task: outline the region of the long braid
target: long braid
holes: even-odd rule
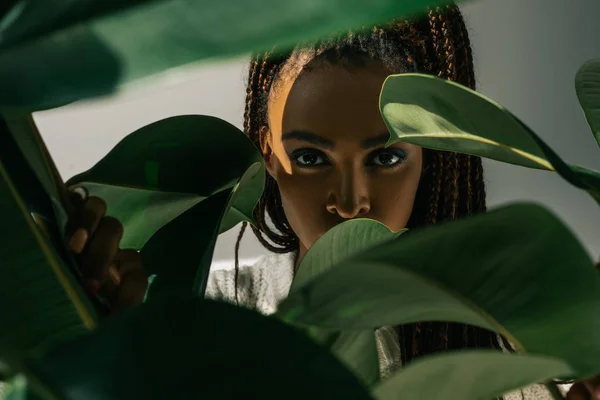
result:
[[[247,136],[251,132],[253,127],[251,126],[252,120],[251,116],[255,111],[251,108],[257,104],[254,100],[254,89],[256,86],[256,80],[258,76],[258,62],[254,59],[252,59],[249,64],[249,75],[247,84],[246,97],[245,109],[244,116],[244,130]]]
[[[458,190],[459,188],[459,214],[461,215],[468,216],[472,214],[472,197],[473,197],[471,185],[471,158],[469,155],[459,154],[459,160],[460,180]]]
[[[444,7],[438,7],[434,10],[430,10],[429,18],[433,47],[437,55],[439,77],[458,82],[474,89],[475,85],[474,70],[472,66],[472,53],[462,16],[456,6],[452,5]],[[460,196],[461,187],[470,185],[473,176],[468,167],[474,159],[476,165],[481,165],[481,158],[444,152],[444,157],[447,167],[443,169],[443,177],[444,185],[442,197],[446,200],[441,220],[448,221],[485,209],[485,202],[482,169],[476,175],[478,206],[475,210],[471,210],[469,206],[473,203],[470,198]],[[492,346],[494,334],[485,330],[459,324],[442,324],[430,321],[427,325],[436,325],[441,334],[447,333],[447,344],[450,348]],[[461,164],[460,158],[467,158],[468,160]]]
[[[250,136],[250,132],[254,129],[252,125],[253,120],[252,116],[257,113],[255,109],[258,103],[255,99],[255,89],[257,86],[257,79],[259,74],[258,69],[258,61],[254,57],[250,60],[249,67],[249,72],[246,93],[246,98],[244,116],[244,131],[246,135]],[[236,241],[234,253],[235,257],[235,302],[239,305],[238,287],[239,275],[239,250],[242,238],[247,226],[247,222],[244,222],[241,228]]]
[[[430,197],[430,207],[427,218],[426,223],[431,224],[441,221],[448,221],[456,218],[456,206],[457,200],[454,186],[458,179],[454,159],[454,154],[445,152],[437,152],[437,169],[432,175],[433,180],[429,183]],[[421,53],[424,55],[424,59],[430,61],[424,66],[427,71],[427,64],[435,67],[430,69],[439,77],[454,80],[455,76],[452,71],[454,54],[452,41],[448,40],[448,33],[442,7],[428,10],[428,26],[421,25],[420,29],[428,29],[430,35],[425,35],[429,40],[422,43]],[[407,362],[423,353],[423,342],[432,344],[425,352],[431,352],[448,349],[451,340],[450,325],[446,323],[426,321],[415,324],[404,331],[412,331],[412,339],[406,337],[400,340],[411,340],[413,351],[411,355],[406,355],[404,361]],[[432,337],[432,332],[438,332],[438,337]]]
[[[270,88],[265,85],[265,74],[269,74],[272,68],[268,67],[266,54],[262,59],[259,57],[252,57],[250,61],[246,94],[246,99],[244,117],[244,133],[253,141],[256,146],[260,147],[260,139],[259,134],[260,126],[265,124],[265,110],[263,110],[262,99]],[[266,182],[265,194],[270,194],[272,195],[262,196],[257,207],[253,212],[253,216],[259,227],[252,226],[252,229],[261,244],[271,251],[276,252],[280,252],[280,247],[275,246],[265,239],[263,232],[268,234],[270,231],[267,226],[265,218],[265,213],[259,211],[265,209],[267,201],[273,202],[273,199],[278,197],[279,193],[277,189],[273,187],[273,180]],[[239,247],[248,223],[244,222],[240,230],[235,246],[235,297],[237,303],[238,301],[239,255]],[[287,244],[277,241],[278,237],[273,237],[274,241],[276,245]],[[269,204],[272,208],[274,204]],[[275,204],[275,210],[278,206]]]
[[[265,53],[252,59],[250,63],[244,125],[246,134],[261,149],[268,133],[267,107],[269,94],[278,79],[285,79],[280,75],[284,66],[297,61],[291,56],[304,52],[314,59],[318,57],[325,62],[364,66],[367,59],[379,61],[395,72],[423,72],[456,82],[474,89],[475,81],[471,48],[463,18],[458,8],[454,4],[430,9],[426,17],[415,20],[392,21],[384,26],[370,27],[313,43],[299,45],[293,52],[286,54]],[[464,217],[485,210],[485,188],[481,158],[473,156],[423,149],[424,166],[411,217],[407,226],[411,229]],[[490,332],[461,324],[441,322],[425,322],[398,326],[403,362],[408,362],[419,356],[442,350],[481,346],[488,347],[495,343]],[[267,174],[264,193],[253,213],[257,226],[252,228],[259,241],[271,252],[284,253],[298,250],[299,241],[285,217],[277,182]]]
[[[457,53],[461,54],[461,57],[457,57],[455,61],[456,81],[474,90],[476,89],[476,83],[473,65],[473,56],[472,49],[467,29],[462,15],[457,7],[454,7],[454,12],[461,17],[457,18],[451,18],[448,23],[453,34],[458,36],[459,40],[454,41]]]
[[[458,160],[456,153],[445,153],[444,155],[445,161],[448,167],[445,171],[443,181],[444,185],[442,189],[444,193],[443,197],[445,201],[443,205],[442,221],[451,221],[457,219],[457,212],[456,214],[458,199],[458,179],[459,177]]]
[[[241,228],[236,242],[235,249],[235,279],[234,283],[235,287],[235,294],[234,292],[236,304],[239,306],[238,286],[239,276],[239,249],[243,235],[248,224],[246,221],[244,221]]]
[[[262,147],[261,139],[262,127],[267,125],[266,108],[265,104],[275,76],[284,60],[278,60],[266,53],[261,56],[253,57],[250,62],[246,104],[246,111],[244,117],[244,126],[246,134],[258,148]],[[272,177],[267,176],[265,184],[265,191],[253,213],[253,218],[257,223],[257,227],[251,227],[260,243],[269,250],[276,253],[289,252],[288,248],[295,245],[297,240],[282,210],[280,194],[276,183]],[[266,220],[268,215],[275,226],[282,234],[271,231]]]
[[[485,187],[485,183],[483,175],[483,167],[481,158],[475,156],[472,160],[472,171],[474,172],[472,176],[472,181],[476,187],[474,189],[473,198],[474,202],[473,209],[477,211],[486,211]]]
[[[445,158],[443,152],[436,152],[432,154],[435,158],[434,165],[432,165],[432,179],[429,184],[430,198],[429,208],[427,218],[427,225],[437,223],[440,207],[439,203],[441,195],[441,188],[443,180],[444,162]]]

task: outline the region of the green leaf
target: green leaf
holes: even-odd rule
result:
[[[301,262],[294,278],[290,291],[293,292],[303,286],[308,282],[329,269],[334,265],[360,252],[394,238],[405,232],[405,229],[395,233],[378,221],[360,218],[346,221],[342,224],[338,224],[325,233],[308,251]]]
[[[35,384],[33,385],[28,381],[26,375],[21,374],[17,375],[8,382],[0,384],[0,398],[4,400],[61,400],[59,396],[57,396],[55,392],[35,376],[29,373],[28,375]],[[5,393],[1,391],[5,389]],[[1,386],[3,384],[6,386],[4,387]]]
[[[576,76],[575,82],[576,92],[583,111],[597,142],[600,144],[600,59],[595,59],[587,62],[580,68]]]
[[[102,197],[108,204],[107,214],[118,218],[125,228],[121,246],[141,250],[147,274],[156,275],[147,297],[151,300],[173,292],[203,294],[217,236],[244,220],[252,222],[252,212],[263,191],[265,168],[261,155],[250,140],[234,126],[218,118],[194,115],[187,115],[168,118],[146,126],[128,136],[91,169],[73,178],[69,183],[84,185],[92,195]]]
[[[6,125],[24,158],[35,174],[39,182],[48,195],[52,198],[59,199],[59,194],[57,190],[57,185],[52,175],[45,155],[39,142],[39,137],[36,133],[36,128],[32,118],[23,116],[17,117],[4,117]]]
[[[213,254],[218,234],[224,232],[241,221],[252,221],[251,211],[257,200],[261,196],[264,183],[264,164],[255,162],[244,174],[237,185],[231,189],[226,189],[207,198],[176,218],[158,231],[143,248],[141,252],[148,275],[158,275],[149,287],[147,295],[149,299],[159,298],[169,294],[190,292],[203,298],[206,287]]]
[[[388,144],[400,141],[438,150],[451,151],[479,156],[517,165],[544,170],[555,171],[571,184],[587,191],[600,205],[600,173],[579,166],[567,164],[529,128],[507,110],[492,100],[468,88],[456,83],[428,75],[418,74],[403,74],[387,77],[380,96],[380,109],[391,136]]]
[[[265,175],[265,168],[262,158],[249,167],[241,178],[239,182],[233,189],[232,195],[227,208],[227,213],[221,223],[219,234],[225,232],[232,228],[242,221],[248,221],[254,225],[253,210],[261,196],[264,189]]]
[[[423,399],[434,400],[451,398],[460,399],[490,399],[499,397],[517,389],[523,388],[534,382],[542,382],[558,376],[567,376],[572,374],[571,367],[561,360],[545,357],[504,354],[493,351],[462,351],[441,355],[427,357],[414,362],[376,387],[372,393],[379,400],[391,400],[395,399],[410,400],[419,400]]]
[[[29,387],[26,378],[22,375],[18,375],[9,381],[0,383],[4,387],[0,387],[0,395],[3,395],[2,400],[25,400],[29,397],[33,397],[33,395],[29,393]]]
[[[600,328],[600,320],[589,317],[600,312],[600,278],[589,256],[579,242],[560,220],[540,206],[529,204],[520,204],[505,207],[467,219],[420,230],[379,246],[341,263],[289,296],[280,306],[278,313],[285,320],[298,324],[333,330],[360,329],[424,321],[452,321],[478,326],[502,333],[521,351],[551,356],[567,361],[580,377],[590,376],[600,370],[600,337],[594,333]]]
[[[188,293],[203,297],[218,231],[219,224],[226,209],[231,192],[230,188],[210,197],[188,210],[160,229],[148,242],[143,248],[141,253],[146,271],[149,275],[156,275],[149,287],[147,294],[149,302],[170,295]]]
[[[239,185],[243,189],[232,204],[234,212],[228,219],[227,229],[244,219],[251,220],[252,211],[263,190],[265,171],[261,155],[250,140],[236,127],[218,118],[198,115],[183,115],[164,119],[146,126],[129,135],[91,169],[72,178],[67,184],[85,186],[91,195],[103,198],[108,204],[107,214],[119,219],[126,228],[121,243],[123,247],[141,249],[154,233],[166,224],[192,207],[212,195]]]
[[[0,42],[2,47],[9,47],[37,39],[50,33],[62,30],[76,24],[92,20],[114,12],[122,12],[148,2],[148,0],[114,0],[106,2],[97,2],[93,0],[56,0],[51,5],[41,1],[25,1],[13,0],[13,4],[5,15],[0,15],[2,19],[2,37]]]
[[[371,247],[396,237],[405,230],[395,233],[381,223],[373,220],[363,219],[354,219],[334,227],[325,233],[309,250],[304,257],[294,277],[290,293],[301,289],[308,282],[314,279],[337,263]],[[365,384],[371,385],[379,380],[379,365],[374,330],[370,329],[358,331],[333,332],[316,329],[309,329],[310,336],[320,343],[327,345],[330,349],[345,365],[359,376]]]
[[[112,5],[101,5],[96,1],[76,0],[56,2],[20,1],[23,11],[19,16],[18,11],[1,21],[0,60],[0,110],[35,110],[54,107],[83,98],[110,93],[147,77],[153,77],[180,66],[168,79],[182,79],[184,67],[202,60],[268,50],[275,45],[289,47],[302,40],[311,40],[337,31],[381,22],[391,18],[423,11],[428,5],[441,4],[444,0],[382,0],[372,4],[357,0],[338,1],[334,0],[288,1],[266,0],[247,2],[216,2],[204,0],[111,1]]]
[[[74,273],[67,264],[68,256],[63,253],[62,238],[54,218],[52,201],[25,160],[16,143],[6,129],[0,129],[0,216],[3,222],[0,239],[0,313],[2,320],[0,327],[0,367],[6,365],[12,370],[1,374],[7,376],[19,368],[20,359],[25,355],[39,352],[52,345],[79,335],[96,326],[98,318],[95,311],[76,281]]]
[[[206,398],[317,399],[370,399],[366,389],[325,349],[317,345],[297,330],[277,320],[240,307],[198,299],[184,300],[178,299],[159,303],[149,303],[134,311],[110,321],[89,335],[56,348],[42,358],[31,360],[31,369],[39,372],[52,386],[60,389],[65,398],[72,400],[85,399],[131,399]],[[239,339],[240,327],[244,327],[243,341]]]
[[[373,330],[349,331],[342,331],[332,335],[329,339],[329,350],[350,370],[367,386],[371,386],[377,383],[380,379],[380,372],[376,338]]]

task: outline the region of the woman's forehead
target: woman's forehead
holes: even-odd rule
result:
[[[340,66],[328,66],[321,68],[313,68],[302,73],[292,82],[282,82],[278,93],[269,104],[269,121],[272,132],[276,137],[291,131],[310,132],[321,135],[330,136],[332,140],[346,140],[351,139],[362,140],[387,131],[381,117],[378,104],[381,87],[389,72],[383,68],[374,67],[372,68],[350,69]]]

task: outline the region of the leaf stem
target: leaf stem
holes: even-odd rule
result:
[[[553,381],[549,381],[544,384],[554,400],[565,400],[564,396],[562,394],[555,383]]]

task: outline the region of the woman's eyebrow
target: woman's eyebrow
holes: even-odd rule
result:
[[[384,145],[387,143],[390,138],[390,134],[387,132],[384,133],[378,136],[366,139],[362,142],[361,147],[364,149],[368,149]]]
[[[293,131],[282,134],[282,141],[289,140],[295,140],[304,141],[323,148],[329,150],[333,149],[334,143],[330,140],[320,136],[314,133],[305,131]]]

